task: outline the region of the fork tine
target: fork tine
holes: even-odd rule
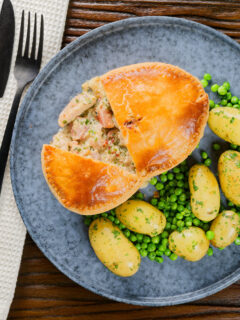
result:
[[[29,52],[30,36],[30,21],[31,23],[30,18],[30,11],[28,14],[28,24],[27,33],[26,42],[24,56],[26,58],[28,58]]]
[[[38,53],[37,62],[39,66],[41,65],[42,57],[43,48],[44,34],[44,19],[42,14],[41,17],[41,22],[40,33],[39,46]]]
[[[32,44],[31,59],[34,59],[35,61],[36,44],[36,40],[37,26],[37,15],[35,12],[35,18],[34,27],[34,31]]]
[[[24,33],[24,9],[22,12],[21,22],[21,26],[19,40],[18,50],[17,55],[18,57],[22,57],[22,48]]]

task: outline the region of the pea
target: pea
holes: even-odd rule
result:
[[[178,220],[177,222],[177,226],[180,228],[182,228],[185,224],[182,220]]]
[[[160,241],[160,237],[158,236],[154,236],[152,239],[152,243],[154,244],[158,244]]]
[[[239,99],[238,98],[237,96],[234,96],[231,98],[231,102],[234,106],[234,104],[238,104]]]
[[[202,159],[207,159],[208,158],[208,154],[206,152],[202,152],[201,155]]]
[[[165,203],[163,201],[159,201],[158,203],[158,207],[159,209],[163,209],[165,207]]]
[[[155,260],[156,257],[156,253],[155,252],[151,252],[148,254],[148,258],[151,260]]]
[[[173,224],[171,226],[171,230],[173,230],[173,231],[177,229],[177,226]]]
[[[179,196],[179,200],[183,202],[186,200],[186,194],[182,193],[184,194],[182,194]]]
[[[102,216],[106,218],[108,217],[108,213],[104,212],[106,213],[102,213]]]
[[[158,182],[155,187],[156,187],[157,190],[161,190],[165,187],[164,186],[162,183]]]
[[[115,217],[114,222],[116,225],[120,224],[120,222],[118,218],[116,218]]]
[[[130,239],[132,242],[136,242],[137,241],[137,237],[133,234],[131,234]]]
[[[214,255],[213,254],[213,249],[210,247],[207,251],[207,255],[210,256]]]
[[[155,260],[156,262],[161,263],[165,260],[161,257],[156,257]]]
[[[156,255],[159,256],[163,256],[164,253],[162,251],[158,250],[156,250]]]
[[[208,81],[205,79],[203,79],[200,81],[203,87],[204,88],[208,86]]]
[[[185,225],[188,227],[192,226],[192,221],[187,221],[186,220]]]
[[[227,94],[227,90],[228,91],[224,86],[220,86],[217,91],[218,91],[218,94],[222,96]]]
[[[232,103],[227,103],[227,107],[232,107]]]
[[[209,73],[205,73],[203,78],[208,81],[209,81],[213,78],[212,77]]]
[[[216,151],[220,150],[221,148],[221,147],[218,143],[214,143],[213,145],[213,149]]]
[[[226,106],[228,102],[227,99],[222,99],[221,101],[221,105],[224,106]]]
[[[183,173],[180,173],[176,174],[176,179],[179,180],[183,180],[184,178],[184,174]]]
[[[204,163],[206,166],[210,166],[212,161],[211,160],[210,158],[209,158],[205,160]]]
[[[167,248],[164,253],[164,255],[169,256],[171,255],[171,250]]]
[[[177,208],[179,212],[182,212],[184,210],[184,206],[180,204],[180,206],[179,204]]]
[[[150,237],[144,235],[143,238],[143,242],[147,243],[151,242],[151,241]]]
[[[139,192],[136,194],[136,198],[142,200],[144,199],[144,195],[140,192]]]
[[[129,238],[131,234],[129,230],[127,229],[123,232],[126,237]]]
[[[214,232],[210,230],[206,232],[206,236],[208,240],[210,240],[214,239]]]
[[[173,180],[174,178],[174,177],[173,173],[168,173],[167,177],[169,181],[170,180]]]
[[[167,231],[163,231],[161,235],[162,236],[163,240],[162,240],[162,243],[165,243],[166,242],[166,245],[168,242],[165,241],[164,239],[166,238],[168,238],[169,234]],[[164,240],[164,241],[163,241]]]
[[[144,257],[146,257],[148,253],[147,250],[140,249],[142,250],[139,251],[141,256]]]
[[[142,249],[146,249],[148,245],[146,244],[148,243],[142,243],[141,246]]]
[[[196,218],[193,219],[193,223],[195,226],[199,226],[200,224],[200,220]]]
[[[156,185],[158,180],[156,179],[158,178],[154,177],[150,180],[150,184],[155,185]]]
[[[237,237],[235,241],[233,242],[237,245],[240,245],[240,237]]]
[[[141,246],[138,242],[135,246],[137,249],[137,250],[141,250]]]
[[[165,228],[166,230],[170,230],[171,228],[171,223],[169,222],[167,222]]]
[[[118,227],[120,228],[120,230],[126,229],[126,228],[121,222]]]
[[[156,250],[156,245],[153,243],[149,243],[147,248],[148,252],[152,252]]]
[[[163,175],[163,173],[160,177],[160,178],[162,182],[166,182],[168,180],[167,175]]]
[[[92,219],[88,217],[84,219],[84,223],[86,226],[90,226],[90,225],[92,221],[90,220]]]
[[[230,83],[226,81],[226,82],[223,83],[223,87],[224,87],[228,90],[230,90]]]
[[[171,210],[176,211],[177,209],[177,203],[176,202],[171,205]]]
[[[174,194],[173,193],[170,197],[170,201],[172,202],[176,202],[177,200],[177,196]]]
[[[138,234],[136,235],[137,239],[138,242],[142,242],[143,238],[143,234]]]
[[[175,173],[180,173],[180,168],[176,167],[173,169],[174,174]]]
[[[151,200],[151,204],[155,206],[158,204],[158,199],[156,198],[152,198]]]
[[[233,108],[240,108],[240,105],[239,104],[235,104],[234,103]]]
[[[111,221],[114,222],[115,219],[112,215],[107,218]]]
[[[209,104],[210,108],[211,109],[215,107],[215,102],[213,100],[209,100]]]
[[[230,144],[230,148],[233,149],[237,149],[238,147],[238,146],[234,144]]]
[[[211,87],[211,91],[213,92],[217,92],[219,87],[219,85],[217,84],[213,84]]]
[[[183,215],[180,213],[179,212],[176,216],[177,219],[182,220],[183,219]]]
[[[178,256],[174,253],[173,253],[168,257],[173,261],[177,260]]]

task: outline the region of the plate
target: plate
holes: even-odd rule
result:
[[[125,20],[109,24],[92,31],[73,42],[53,58],[35,80],[24,99],[15,126],[11,148],[11,175],[14,195],[23,220],[32,238],[49,260],[61,271],[78,284],[96,293],[115,300],[138,305],[163,306],[184,303],[205,297],[226,287],[240,278],[240,247],[233,245],[223,251],[215,250],[212,257],[207,256],[197,263],[182,260],[172,261],[166,258],[162,265],[144,258],[138,272],[131,278],[121,278],[108,271],[96,257],[89,243],[87,229],[83,222],[83,217],[68,211],[62,207],[50,192],[42,174],[40,157],[42,145],[50,142],[52,136],[58,129],[57,119],[60,112],[72,97],[81,91],[81,84],[86,80],[120,66],[147,61],[160,61],[177,65],[200,78],[208,71],[219,84],[227,79],[233,85],[235,94],[240,93],[240,73],[236,72],[240,64],[240,46],[228,37],[208,27],[182,19],[163,17],[145,17]],[[218,139],[207,128],[200,147],[208,150],[211,156],[210,143]],[[193,159],[197,157],[199,151],[194,153]],[[216,158],[214,158],[213,170],[216,166]]]

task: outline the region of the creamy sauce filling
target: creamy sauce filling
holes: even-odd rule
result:
[[[93,100],[93,105],[81,114],[76,114],[73,119],[64,126],[53,138],[51,144],[56,147],[86,157],[117,165],[131,172],[135,172],[135,168],[129,153],[125,145],[120,131],[117,126],[117,124],[99,78],[94,78],[84,83],[82,87],[83,91],[82,94],[93,95],[97,98]],[[71,119],[72,111],[73,99],[70,104],[65,108],[61,114],[64,113],[65,119]],[[74,106],[75,110],[81,110],[81,101],[78,98]]]

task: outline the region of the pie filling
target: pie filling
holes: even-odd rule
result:
[[[62,128],[58,132],[53,138],[51,145],[64,150],[86,157],[117,165],[131,172],[135,172],[135,167],[127,148],[126,147],[122,136],[101,83],[100,78],[96,77],[86,82],[82,86],[82,93],[75,97],[71,101],[62,112],[59,117],[59,124]]]

